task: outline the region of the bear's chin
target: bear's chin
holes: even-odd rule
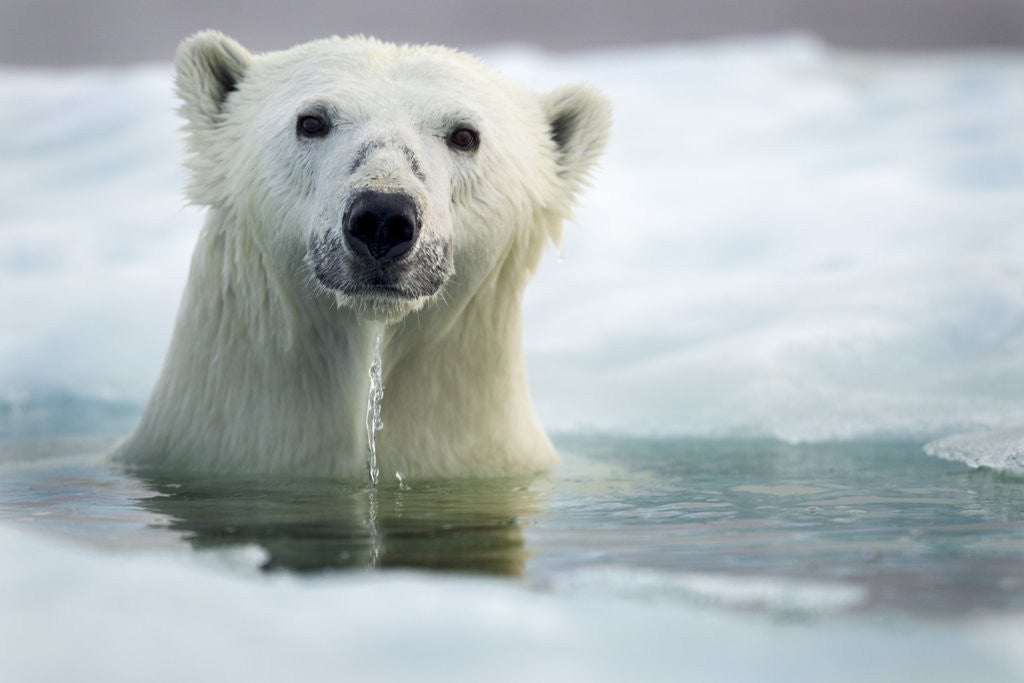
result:
[[[406,316],[423,308],[430,296],[408,297],[390,295],[360,294],[356,295],[339,292],[335,292],[335,299],[338,306],[351,311],[359,317],[369,321],[388,324],[397,323]]]

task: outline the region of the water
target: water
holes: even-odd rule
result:
[[[368,446],[368,471],[371,489],[368,493],[368,511],[366,524],[370,531],[371,551],[369,566],[373,568],[380,566],[383,538],[379,516],[379,471],[376,446],[376,433],[382,429],[381,406],[384,390],[382,373],[381,336],[377,334],[374,345],[374,357],[369,370],[369,386],[367,403],[366,426]],[[396,474],[400,483],[401,477]]]
[[[94,457],[36,458],[5,466],[0,491],[0,520],[105,547],[144,549],[162,547],[220,552],[258,547],[261,571],[319,573],[368,568],[415,569],[509,577],[543,591],[597,590],[662,600],[708,600],[771,612],[859,611],[945,617],[1024,611],[1024,485],[1017,479],[923,456],[920,442],[872,442],[794,446],[771,441],[714,441],[563,435],[556,440],[567,461],[555,475],[535,479],[365,486],[322,480],[229,480],[131,475],[113,470]],[[764,589],[746,596],[740,588],[752,581]]]
[[[822,669],[842,668],[832,680],[862,680],[873,675],[889,680],[1018,680],[1024,669],[1018,655],[1024,632],[1024,480],[926,456],[919,439],[794,445],[771,440],[650,438],[576,433],[554,436],[564,464],[550,476],[509,480],[363,483],[304,479],[224,479],[123,472],[103,460],[111,435],[0,438],[0,619],[13,646],[0,654],[0,669],[58,680],[73,667],[79,680],[119,678],[111,662],[161,663],[170,678],[207,672],[232,651],[232,671],[260,681],[298,671],[320,680],[335,666],[318,653],[336,651],[348,667],[403,676],[414,670],[426,680],[445,678],[394,659],[396,651],[428,658],[459,641],[478,655],[460,657],[455,667],[475,661],[471,679],[515,650],[518,663],[490,677],[510,681],[558,669],[566,680],[605,681],[644,671],[647,680],[671,680],[685,666],[695,680],[748,679],[769,672],[789,680],[819,680]],[[189,654],[168,662],[164,633],[186,634],[178,643]],[[723,641],[744,648],[744,658],[724,657]],[[63,656],[42,657],[36,643],[61,649]],[[286,654],[290,669],[277,669],[272,653]]]

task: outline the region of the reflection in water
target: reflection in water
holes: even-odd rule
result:
[[[304,572],[360,567],[411,568],[520,576],[524,570],[526,555],[520,523],[537,515],[544,497],[529,480],[454,482],[400,489],[383,487],[375,489],[332,481],[244,481],[147,475],[139,477],[154,494],[138,501],[146,510],[166,516],[169,528],[178,532],[197,549],[223,549],[255,543],[267,553],[264,570],[283,569]],[[375,533],[371,520],[374,509],[379,533]]]

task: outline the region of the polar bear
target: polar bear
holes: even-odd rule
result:
[[[294,474],[348,478],[366,477],[368,449],[366,420],[369,374],[379,338],[384,394],[376,448],[380,477],[435,478],[519,475],[548,469],[558,459],[529,402],[521,340],[522,291],[547,242],[559,240],[563,220],[607,141],[611,111],[605,98],[586,85],[568,86],[538,97],[467,54],[436,46],[400,46],[362,37],[326,39],[256,56],[220,32],[204,31],[183,41],[176,58],[176,85],[184,114],[191,200],[208,208],[162,372],[136,429],[115,452],[129,465],[217,472]]]

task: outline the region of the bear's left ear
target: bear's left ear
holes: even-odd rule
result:
[[[606,145],[612,121],[611,108],[607,98],[588,85],[570,85],[556,90],[544,96],[542,102],[549,126],[551,138],[555,142],[559,175],[567,180],[574,193],[586,179]]]
[[[220,121],[226,99],[244,77],[252,61],[252,56],[244,47],[232,39],[216,31],[206,30],[195,34],[184,40],[178,48],[176,59],[176,85],[178,93],[183,102],[182,112],[194,130],[212,128]]]

